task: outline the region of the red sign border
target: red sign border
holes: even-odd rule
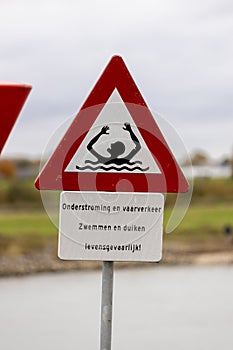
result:
[[[11,82],[0,81],[0,121],[1,125],[0,138],[0,154],[4,146],[14,125],[21,110],[23,106],[32,87],[30,85]]]
[[[41,190],[91,191],[114,191],[157,192],[187,192],[189,187],[188,183],[161,132],[156,122],[131,75],[123,60],[120,56],[113,56],[95,85],[59,144],[35,181],[35,186]],[[102,109],[111,95],[115,88],[116,88],[129,111],[152,155],[160,168],[161,172],[157,174],[143,173],[108,173],[101,172],[97,173],[91,172],[65,172],[66,167],[71,160],[74,154],[80,145]],[[141,115],[138,111],[139,105],[143,110],[143,121]],[[120,189],[117,185],[121,183]],[[88,114],[84,113],[88,110]]]

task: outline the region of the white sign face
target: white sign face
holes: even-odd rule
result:
[[[78,149],[64,171],[68,172],[109,172],[160,173],[160,171],[137,127],[122,99],[117,89],[115,89],[95,121]]]
[[[58,254],[61,259],[70,260],[91,260],[114,261],[160,261],[162,254],[162,233],[164,206],[164,199],[163,194],[153,193],[100,192],[73,192],[62,192],[60,199],[59,245]]]

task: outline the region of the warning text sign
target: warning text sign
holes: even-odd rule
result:
[[[93,260],[116,261],[159,261],[161,258],[162,246],[162,232],[164,205],[164,199],[162,194],[154,193],[128,193],[122,192],[118,193],[98,192],[75,192],[62,192],[60,202],[59,243],[59,257],[63,259],[72,260]]]

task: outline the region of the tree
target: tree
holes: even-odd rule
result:
[[[12,161],[8,159],[1,159],[0,162],[0,176],[2,176],[6,178],[11,178],[15,177],[16,173],[16,169],[14,164],[13,161]]]
[[[195,152],[191,157],[192,163],[194,165],[205,165],[209,164],[210,160],[209,156],[204,152],[202,151],[197,151],[199,152]]]

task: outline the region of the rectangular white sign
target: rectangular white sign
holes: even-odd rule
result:
[[[59,240],[58,254],[61,259],[72,260],[91,260],[114,261],[160,261],[162,254],[162,240],[164,205],[164,198],[162,194],[155,193],[97,192],[66,192],[61,192],[60,203]]]

